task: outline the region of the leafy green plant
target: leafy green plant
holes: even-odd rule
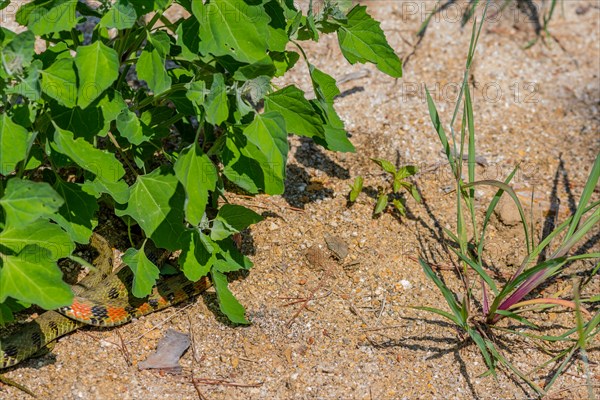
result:
[[[250,268],[253,264],[237,250],[230,236],[261,220],[261,216],[246,208],[228,204],[219,207],[219,199],[226,199],[225,186],[235,185],[249,193],[283,194],[288,150],[287,134],[307,136],[328,150],[355,151],[332,102],[339,91],[333,78],[313,65],[302,48],[302,41],[318,41],[321,35],[336,33],[340,49],[350,64],[371,62],[384,73],[398,79],[402,73],[400,60],[388,44],[378,23],[369,16],[365,7],[345,1],[327,1],[318,14],[310,6],[306,15],[287,0],[240,0],[176,1],[188,16],[172,21],[164,14],[173,4],[172,0],[100,2],[98,9],[74,0],[36,0],[20,7],[15,20],[27,29],[18,34],[0,26],[0,208],[0,324],[13,319],[13,312],[33,304],[50,309],[70,304],[73,295],[56,262],[72,255],[76,243],[87,243],[97,225],[100,206],[129,225],[136,224],[160,249],[180,250],[179,267],[192,282],[209,274],[215,286],[221,310],[235,323],[247,323],[244,309],[228,289],[226,273]],[[161,272],[143,253],[143,249],[128,249],[124,259],[134,268],[133,294],[139,297],[148,294]],[[270,82],[290,70],[301,57],[308,67],[316,98],[309,101],[295,85],[277,88]],[[35,39],[46,49],[36,54]],[[77,28],[86,20],[91,32]]]
[[[382,170],[391,175],[391,190],[380,189],[374,210],[373,215],[376,216],[380,214],[391,204],[402,216],[406,216],[406,210],[403,198],[399,196],[400,189],[406,189],[417,202],[421,203],[421,197],[415,185],[405,180],[419,171],[416,166],[409,165],[401,167],[398,169],[390,162],[384,159],[372,159]]]
[[[596,158],[574,214],[556,228],[538,244],[534,243],[533,231],[529,228],[519,199],[509,184],[514,176],[517,168],[503,182],[492,180],[477,181],[475,177],[475,130],[472,100],[467,80],[475,49],[483,23],[478,28],[475,20],[461,90],[450,125],[451,131],[450,138],[446,133],[435,105],[428,91],[427,98],[430,117],[447,157],[456,185],[456,202],[457,232],[452,232],[446,229],[445,233],[457,245],[449,248],[457,255],[460,265],[459,273],[462,279],[462,289],[460,293],[453,292],[439,277],[424,259],[419,260],[427,277],[433,281],[445,298],[450,312],[438,308],[421,306],[416,308],[435,313],[447,319],[460,328],[478,347],[489,369],[488,373],[495,374],[496,366],[503,365],[521,378],[541,396],[548,391],[557,377],[578,353],[585,356],[586,343],[599,333],[600,312],[593,316],[581,304],[598,300],[598,295],[580,299],[577,291],[572,299],[534,296],[536,288],[562,272],[575,261],[600,259],[600,252],[581,253],[579,249],[574,255],[572,251],[597,226],[600,219],[600,201],[590,203],[592,195],[600,177],[600,153]],[[510,196],[518,208],[525,238],[526,255],[520,266],[506,283],[502,284],[495,279],[489,267],[483,262],[488,224],[500,197],[505,193]],[[538,340],[541,346],[546,343],[569,343],[567,347],[559,350],[555,356],[539,368],[560,362],[555,374],[543,389],[506,359],[495,343],[497,333],[508,332]],[[539,326],[526,317],[528,311],[535,310],[543,311],[558,306],[574,309],[578,325],[558,336],[538,335],[531,332],[540,330]],[[478,224],[475,206],[474,186],[490,186],[497,190],[485,213],[482,224]],[[454,127],[461,103],[463,104],[460,134],[455,134]],[[508,328],[497,324],[503,319],[510,319],[519,328]],[[467,182],[463,180],[463,153],[467,150]],[[473,282],[468,277],[471,271],[479,278]],[[480,298],[476,300],[476,285],[480,286]],[[590,277],[598,273],[597,266],[590,271]],[[545,251],[550,255],[544,259],[539,256]],[[589,279],[581,284],[582,289],[589,283]],[[467,234],[469,225],[472,232],[472,238]]]
[[[363,188],[363,179],[361,176],[357,176],[354,181],[352,185],[350,187],[351,190],[349,194],[349,201],[351,202],[355,202],[361,192]]]

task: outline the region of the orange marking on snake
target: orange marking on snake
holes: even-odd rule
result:
[[[153,311],[153,309],[148,303],[144,303],[137,308],[137,309],[141,314],[145,314],[149,313]]]
[[[67,310],[67,313],[72,315],[75,318],[90,318],[88,317],[92,314],[91,308],[88,304],[77,302],[79,301],[74,301],[72,305],[70,306],[70,310]]]
[[[120,307],[106,307],[107,319],[112,322],[121,321],[126,321],[129,314],[124,308]]]

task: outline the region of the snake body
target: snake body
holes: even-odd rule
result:
[[[131,293],[133,274],[130,268],[124,266],[113,273],[108,272],[112,269],[112,250],[106,240],[98,234],[93,234],[91,244],[99,253],[93,263],[100,272],[88,276],[73,288],[75,295],[73,303],[56,311],[47,311],[32,321],[20,325],[9,334],[0,334],[0,369],[13,366],[39,352],[56,339],[85,325],[108,327],[122,325],[136,318],[165,308],[189,298],[207,289],[211,283],[206,276],[195,282],[191,282],[182,274],[174,275],[159,281],[150,295],[142,299],[134,297]]]

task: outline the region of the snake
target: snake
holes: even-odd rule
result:
[[[123,264],[113,272],[113,252],[107,240],[98,233],[93,233],[90,241],[91,247],[97,250],[98,254],[92,263],[98,272],[89,274],[77,284],[72,286],[74,297],[71,305],[44,312],[31,321],[16,326],[8,332],[0,333],[0,369],[11,367],[44,351],[57,339],[86,325],[102,327],[112,327],[122,325],[144,315],[163,309],[190,298],[204,291],[212,285],[206,276],[195,282],[190,281],[181,273],[159,279],[149,295],[143,298],[137,298],[131,293],[134,277],[132,269]]]

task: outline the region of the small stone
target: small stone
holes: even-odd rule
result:
[[[506,196],[502,196],[496,207],[494,211],[499,219],[504,225],[509,226],[514,226],[520,223],[521,219],[517,207],[511,198],[505,195]]]
[[[291,366],[292,362],[292,349],[289,347],[287,347],[284,351],[284,355],[289,365],[290,364]],[[292,379],[296,379],[296,378],[292,376]]]
[[[269,226],[269,230],[271,231],[275,231],[275,230],[279,229],[279,227],[276,223],[272,222],[271,222]]]
[[[407,280],[401,280],[400,283],[402,285],[403,289],[408,290],[412,288],[412,284]]]
[[[333,252],[336,257],[340,260],[344,259],[348,254],[349,252],[347,243],[337,236],[326,234],[324,236],[329,250]]]

